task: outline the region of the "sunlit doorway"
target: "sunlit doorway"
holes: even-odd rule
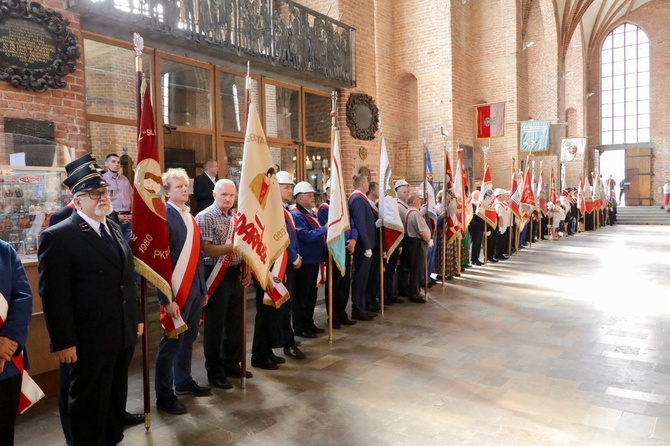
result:
[[[615,186],[615,195],[619,206],[625,206],[625,189],[623,194],[620,188],[621,181],[625,178],[625,150],[613,150],[609,151],[605,151],[600,158],[600,172],[604,179],[608,179],[611,175],[614,180]]]

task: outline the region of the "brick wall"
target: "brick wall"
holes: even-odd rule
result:
[[[19,90],[5,82],[0,82],[0,118],[11,117],[53,122],[55,141],[60,144],[75,147],[77,156],[87,152],[84,86],[83,55],[78,61],[76,71],[63,79],[67,82],[66,88],[55,90],[48,90],[41,93]],[[48,0],[41,2],[45,7],[54,9],[62,14],[70,23],[68,27],[71,33],[77,37],[80,49],[82,43],[78,16],[64,9],[66,1]],[[4,150],[4,137],[0,144],[0,164],[8,164],[8,158]],[[4,132],[4,120],[0,119],[0,132]]]

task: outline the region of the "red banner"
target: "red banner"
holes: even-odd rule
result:
[[[477,132],[477,138],[485,138],[500,137],[504,135],[504,118],[505,102],[489,104],[478,106],[476,108],[476,116],[477,120],[476,124]]]
[[[170,299],[172,295],[170,282],[172,274],[172,266],[170,256],[168,232],[166,222],[166,210],[163,192],[161,176],[162,172],[158,160],[158,153],[156,141],[156,130],[152,106],[148,89],[146,89],[142,101],[141,116],[139,125],[138,150],[134,183],[132,210],[133,215],[132,224],[131,248],[134,256],[135,270]]]

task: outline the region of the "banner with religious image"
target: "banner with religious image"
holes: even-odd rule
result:
[[[561,148],[561,162],[574,162],[583,161],[586,145],[587,138],[566,138],[562,139]]]

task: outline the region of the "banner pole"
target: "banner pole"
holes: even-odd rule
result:
[[[332,269],[333,264],[332,259],[332,254],[329,250],[328,263],[328,303],[327,301],[328,309],[328,326],[329,340],[332,344],[333,338],[333,317],[334,319],[333,310],[333,301],[332,276],[333,278]]]
[[[384,313],[384,301],[385,303],[384,294],[384,259],[383,236],[383,229],[381,226],[379,229],[379,249],[380,253],[379,257],[380,261],[380,272],[379,276],[380,284],[380,298],[379,296],[380,301],[381,313],[383,317]],[[384,187],[381,185],[377,187]]]

